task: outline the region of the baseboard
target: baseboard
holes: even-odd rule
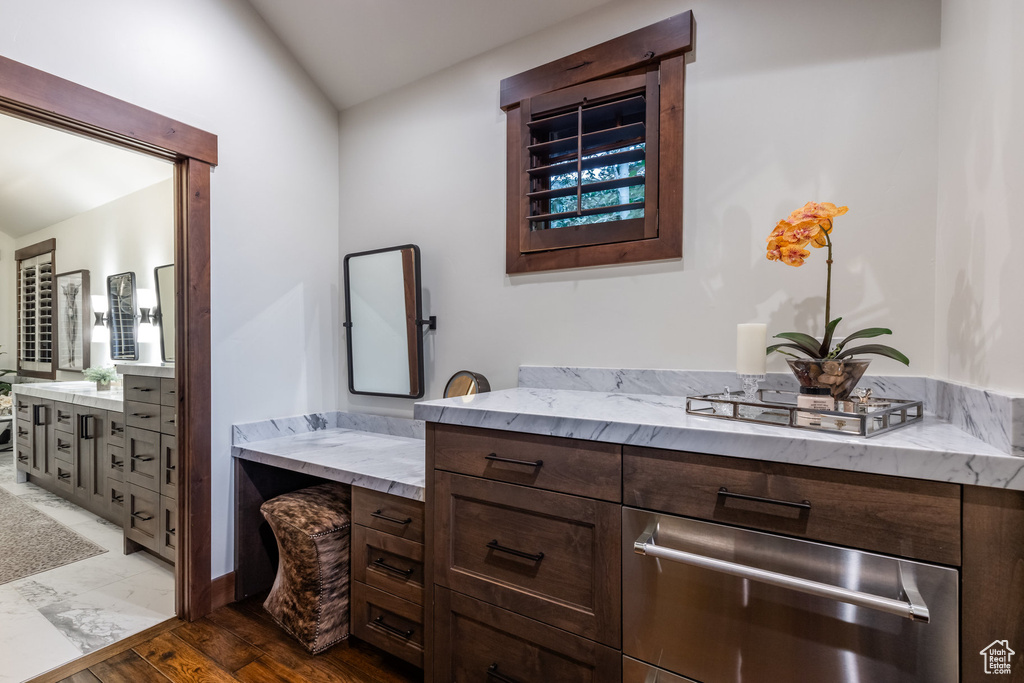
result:
[[[211,611],[219,608],[231,603],[235,602],[235,572],[233,571],[211,580]]]

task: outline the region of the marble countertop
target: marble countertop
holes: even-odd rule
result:
[[[119,387],[113,387],[105,391],[97,391],[95,382],[89,381],[73,381],[71,382],[52,382],[17,384],[12,385],[12,393],[16,395],[27,396],[69,403],[76,405],[123,413],[123,389]]]
[[[415,405],[415,419],[431,422],[678,450],[846,470],[1018,490],[1024,490],[1024,456],[1009,455],[941,419],[927,414],[922,422],[869,438],[793,429],[687,415],[685,397],[534,388],[517,388],[463,397],[420,402]]]
[[[420,501],[425,498],[425,445],[422,439],[405,437],[347,429],[324,429],[263,440],[238,443],[232,448],[234,457],[265,464]]]
[[[175,377],[175,365],[139,364],[130,363],[128,364],[116,364],[115,366],[119,374],[165,378],[171,378]]]

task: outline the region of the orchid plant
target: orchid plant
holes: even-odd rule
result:
[[[768,237],[767,254],[768,260],[781,262],[794,267],[802,266],[811,252],[804,248],[809,245],[815,248],[827,248],[827,272],[825,301],[824,334],[821,340],[808,334],[797,332],[784,332],[773,336],[787,341],[767,346],[766,354],[777,352],[797,358],[801,357],[782,349],[794,349],[811,359],[838,360],[849,358],[857,354],[875,354],[891,358],[909,366],[909,360],[903,353],[887,345],[874,343],[848,348],[848,344],[853,341],[892,334],[891,329],[878,327],[862,329],[847,336],[833,345],[834,332],[842,318],[832,319],[830,306],[833,253],[832,232],[835,218],[848,213],[848,206],[839,207],[829,202],[819,203],[809,202],[802,208],[792,212],[788,218],[780,221]]]

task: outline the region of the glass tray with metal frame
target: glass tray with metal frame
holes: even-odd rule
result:
[[[756,402],[746,401],[742,392],[730,392],[726,394],[711,394],[687,397],[686,412],[691,415],[770,425],[867,437],[876,436],[922,420],[924,413],[922,401],[886,398],[874,400],[866,407],[854,402],[842,402],[854,410],[822,410],[797,407],[797,392],[761,389]]]

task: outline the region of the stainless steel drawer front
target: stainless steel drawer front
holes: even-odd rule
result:
[[[864,681],[954,683],[958,680],[958,572],[953,569],[705,522],[623,508],[623,653],[695,680],[719,683],[776,683],[813,681],[852,683]]]

